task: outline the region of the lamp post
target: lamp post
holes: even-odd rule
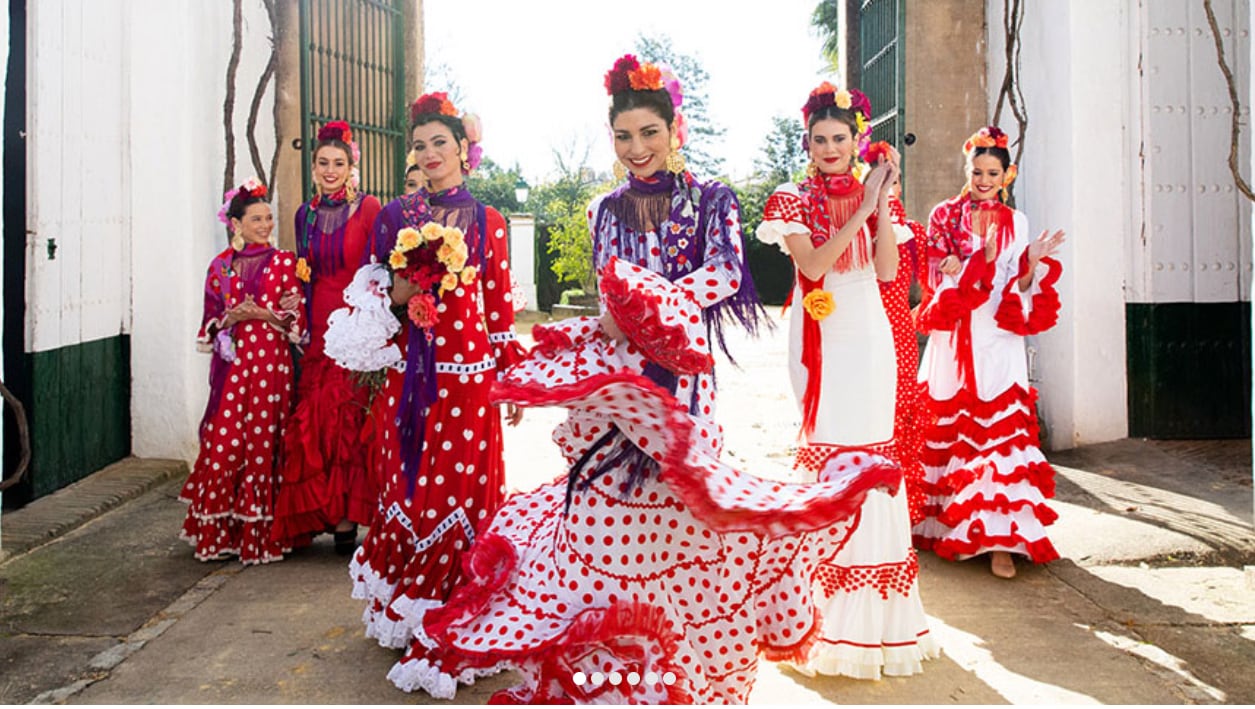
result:
[[[530,187],[520,174],[514,186],[516,200],[519,212],[510,216],[510,249],[511,271],[525,301],[524,308],[528,310],[537,310],[535,228],[535,220],[532,215],[523,213],[523,208],[529,198]]]

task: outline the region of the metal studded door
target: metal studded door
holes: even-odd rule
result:
[[[872,141],[888,141],[900,151],[903,147],[905,88],[905,0],[862,0],[858,14],[860,83],[858,87],[866,94],[871,103],[874,115],[872,119]]]
[[[361,151],[361,189],[386,201],[400,193],[407,145],[404,82],[404,19],[401,0],[300,0],[302,151],[302,177],[306,195],[311,194],[310,151],[320,127],[331,120],[348,121]]]

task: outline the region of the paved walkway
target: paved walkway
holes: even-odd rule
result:
[[[1250,441],[1191,443],[1123,441],[1051,455],[1058,468],[1057,522],[1051,536],[1065,558],[1044,567],[1022,567],[1011,583],[992,578],[983,559],[957,564],[922,555],[921,585],[926,609],[945,653],[919,676],[875,682],[805,677],[764,662],[751,702],[872,704],[1095,703],[1255,703],[1255,568],[1255,540],[1251,529]],[[404,695],[383,679],[398,655],[362,638],[359,602],[351,599],[344,559],[334,555],[326,538],[280,563],[245,569],[234,563],[198,563],[176,535],[185,509],[175,498],[187,468],[182,462],[129,459],[0,519],[0,703],[47,702],[124,703],[432,703],[425,694]],[[759,342],[733,342],[742,371],[720,362],[720,419],[726,430],[725,459],[766,476],[789,477],[790,446],[798,421],[783,368],[784,334],[780,329]],[[506,437],[508,485],[521,490],[552,479],[562,466],[548,435],[561,412],[534,409]],[[513,680],[505,673],[458,692],[458,703],[480,703]]]

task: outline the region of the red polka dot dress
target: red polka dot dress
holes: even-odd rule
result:
[[[464,563],[466,576],[446,603],[425,608],[408,651],[388,677],[403,690],[423,689],[437,698],[453,698],[457,685],[506,668],[515,670],[521,682],[493,697],[498,702],[569,703],[744,703],[752,687],[760,654],[775,660],[804,657],[815,642],[820,610],[813,602],[812,583],[818,561],[837,552],[852,527],[851,520],[870,489],[898,485],[899,472],[887,459],[866,454],[834,462],[829,479],[810,485],[792,485],[755,478],[718,462],[723,433],[713,419],[714,383],[704,306],[735,298],[743,273],[736,205],[729,189],[713,183],[665,191],[675,209],[658,230],[623,228],[621,204],[623,189],[595,201],[590,211],[603,307],[628,336],[626,343],[610,339],[592,316],[534,328],[537,345],[525,361],[503,373],[494,398],[530,406],[562,406],[569,417],[553,432],[574,476],[510,498],[478,535]],[[671,279],[662,274],[695,243],[697,263]],[[709,210],[702,214],[682,210],[700,205]],[[706,232],[687,230],[704,223]]]
[[[918,222],[906,220],[904,209],[898,216],[906,226],[895,224],[895,231],[898,235],[899,265],[895,279],[889,282],[879,281],[880,292],[892,331],[897,373],[894,419],[895,458],[903,470],[904,485],[912,526],[924,518],[923,469],[919,459],[921,436],[920,385],[918,381],[919,348],[913,314],[910,309],[909,294],[914,272],[914,244],[925,243],[924,226]],[[892,205],[900,210],[902,204],[895,200]]]
[[[353,373],[335,364],[324,352],[324,338],[331,312],[344,306],[343,293],[362,262],[371,228],[381,206],[374,196],[359,194],[352,200],[323,199],[302,205],[295,216],[299,257],[305,259],[311,276],[306,290],[310,340],[301,359],[295,410],[285,434],[275,532],[277,538],[294,547],[308,544],[312,537],[333,527],[345,519],[364,526],[373,520],[379,501],[379,481],[368,473],[362,434],[369,397],[368,389],[360,385]]]
[[[349,565],[354,597],[368,601],[363,617],[368,635],[388,647],[406,647],[412,639],[412,629],[422,609],[443,603],[463,575],[462,557],[480,529],[505,498],[501,414],[489,396],[499,371],[523,358],[523,351],[515,336],[506,223],[496,210],[468,203],[472,215],[478,208],[487,226],[457,208],[443,209],[448,194],[427,195],[432,212],[420,211],[421,195],[400,198],[386,207],[376,223],[377,252],[386,256],[400,227],[422,225],[417,222],[429,214],[438,222],[468,220],[467,239],[478,273],[476,280],[444,294],[438,306],[438,321],[430,330],[403,327],[401,345],[421,337],[430,339],[435,357],[435,399],[426,412],[420,455],[412,489],[402,467],[406,450],[394,421],[405,392],[404,374],[392,373],[385,389],[375,399],[371,414],[379,432],[371,454],[387,482],[379,516]]]
[[[293,253],[251,243],[238,253],[229,248],[213,260],[206,278],[204,316],[198,339],[203,350],[212,352],[211,391],[200,430],[200,453],[179,498],[189,505],[180,536],[194,545],[196,558],[207,561],[236,556],[246,565],[280,560],[286,547],[272,538],[278,448],[291,405],[293,370],[289,343],[299,341],[304,327],[303,312],[283,312],[278,302],[283,294],[299,289]],[[249,320],[221,329],[226,310],[241,303],[246,296],[288,321],[287,331],[260,320]]]

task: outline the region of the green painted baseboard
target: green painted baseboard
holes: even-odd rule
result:
[[[29,409],[32,445],[32,467],[28,473],[33,497],[40,497],[80,479],[130,454],[130,370],[129,335],[112,337],[27,355],[31,397]]]
[[[1251,303],[1191,303],[1131,304],[1126,304],[1128,374],[1129,436],[1163,439],[1239,438],[1251,436]]]

